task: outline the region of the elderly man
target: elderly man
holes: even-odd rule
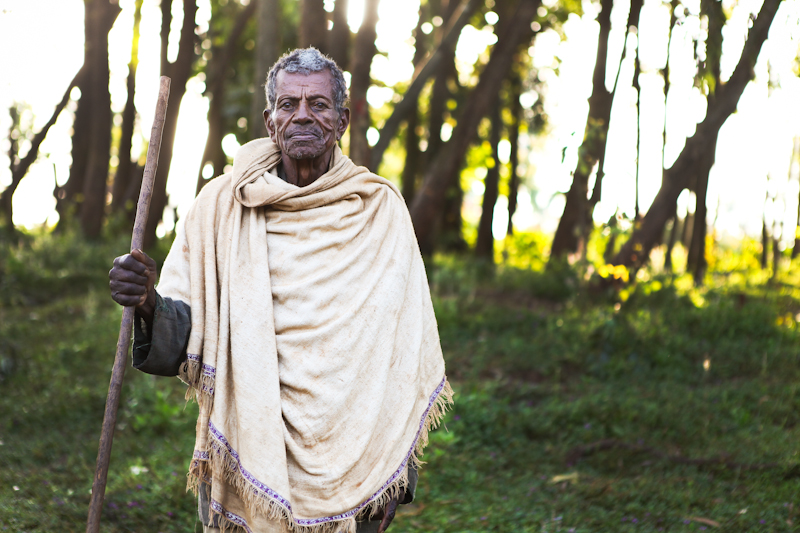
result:
[[[155,262],[139,250],[116,259],[110,274],[111,297],[121,305],[137,306],[133,366],[151,374],[180,376],[199,403],[196,443],[189,471],[190,487],[199,492],[199,514],[206,531],[232,527],[252,532],[289,531],[315,533],[383,531],[389,526],[397,504],[413,498],[419,455],[451,399],[424,268],[404,201],[394,185],[343,156],[337,144],[349,125],[346,85],[340,68],[313,48],[285,54],[270,71],[266,85],[267,105],[264,116],[269,137],[244,144],[234,159],[233,170],[207,184],[188,213],[165,262],[157,291]]]

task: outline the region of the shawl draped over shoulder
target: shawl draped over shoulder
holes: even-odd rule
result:
[[[267,138],[244,144],[234,159],[233,171],[210,182],[201,192],[184,221],[162,270],[158,293],[191,304],[191,333],[180,377],[190,385],[186,396],[196,398],[200,408],[188,484],[195,489],[200,479],[211,484],[210,510],[226,528],[235,524],[250,532],[354,533],[357,520],[377,510],[406,486],[408,465],[417,465],[430,430],[437,425],[451,400],[425,271],[405,202],[394,184],[356,165],[336,148],[329,171],[308,187],[296,187],[269,173],[282,159],[278,147]]]

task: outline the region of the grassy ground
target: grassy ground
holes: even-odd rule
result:
[[[588,296],[577,274],[500,269],[494,277],[468,263],[441,257],[430,271],[443,346],[458,397],[444,429],[433,433],[415,503],[401,509],[392,532],[546,531],[797,531],[800,479],[800,398],[798,386],[800,291],[789,285],[768,285],[733,276],[713,278],[709,289],[695,290],[682,278],[661,277],[648,280],[619,295]],[[71,240],[39,237],[20,248],[2,248],[0,260],[0,532],[83,532],[109,373],[120,315],[105,290],[106,260],[125,248],[125,242],[90,247]],[[107,490],[103,532],[199,532],[193,498],[184,493],[185,473],[192,446],[196,407],[183,404],[183,388],[176,379],[156,378],[130,370],[126,378]]]

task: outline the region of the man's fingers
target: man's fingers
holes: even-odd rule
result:
[[[382,519],[378,529],[378,533],[384,533],[388,528],[392,521],[395,516],[397,507],[399,502],[397,498],[393,498],[393,499],[389,501],[384,509],[384,515]]]
[[[115,259],[114,263],[114,267],[118,269],[128,270],[143,276],[147,276],[149,270],[147,265],[143,262],[139,260],[131,254],[126,254]]]
[[[147,289],[146,285],[115,280],[111,280],[109,284],[112,294],[117,294],[134,296],[138,298],[142,295],[147,293]]]
[[[110,279],[123,282],[128,282],[140,285],[146,286],[148,280],[148,276],[137,273],[131,270],[120,268],[114,268],[109,274]]]
[[[140,249],[134,249],[129,255],[146,266],[150,270],[155,270],[156,266],[155,260],[151,258]]]

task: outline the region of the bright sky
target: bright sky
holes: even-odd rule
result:
[[[795,165],[789,177],[793,141],[800,133],[800,81],[795,73],[800,37],[800,0],[784,0],[756,69],[756,80],[747,88],[736,113],[723,127],[709,187],[709,221],[717,217],[717,228],[732,234],[759,234],[766,191],[772,195],[768,217],[783,220],[790,234],[796,218],[800,169]],[[514,225],[521,229],[536,226],[553,231],[563,208],[563,194],[569,186],[585,124],[598,29],[596,4],[584,0],[584,16],[572,15],[564,26],[565,40],[554,31],[543,31],[529,51],[540,76],[548,85],[545,103],[550,122],[547,136],[522,140],[526,179]],[[11,121],[6,111],[14,100],[30,105],[36,131],[49,119],[52,109],[83,62],[83,2],[79,0],[0,0],[0,47],[17,53],[0,55],[0,72],[13,73],[0,80],[0,133],[4,137]],[[667,140],[662,152],[665,164],[671,164],[705,112],[705,100],[693,86],[692,36],[704,29],[698,16],[699,0],[688,0],[689,14],[673,36],[670,53],[671,89],[666,111],[660,72],[667,57],[668,8],[659,0],[646,0],[641,22],[642,102],[640,172],[640,206],[645,212],[661,185],[662,145],[660,137],[666,114]],[[633,215],[636,154],[635,92],[629,86],[634,72],[631,53],[619,76],[627,89],[618,91],[614,104],[603,200],[596,208],[595,219],[604,222],[617,210]],[[69,173],[71,113],[63,113],[42,146],[42,154],[14,196],[15,223],[26,226],[55,222],[53,184],[65,182]],[[171,203],[182,216],[192,201],[207,130],[208,101],[202,97],[203,81],[192,79],[182,105],[168,190]],[[372,65],[372,76],[390,85],[411,77],[413,49],[412,30],[416,24],[419,0],[380,3],[377,48],[386,55],[377,55]],[[160,12],[157,0],[144,0],[135,103],[140,114],[138,131],[149,135],[157,89]],[[120,0],[122,12],[110,34],[111,93],[113,110],[122,111],[126,97],[125,83],[133,20],[133,0]],[[730,75],[743,45],[749,15],[759,9],[761,0],[723,0],[733,13],[724,34],[723,76]],[[474,60],[496,40],[489,26],[481,30],[467,26],[456,48],[461,82],[470,82]],[[628,4],[622,0],[615,5],[607,86],[616,78],[616,63],[623,46]],[[477,181],[468,192],[465,215],[474,219],[483,185]],[[369,104],[377,107],[392,99],[393,90],[374,86],[368,93]],[[6,139],[0,140],[0,188],[10,182]],[[507,219],[507,199],[498,200],[495,222],[496,237],[502,237]],[[354,31],[360,23],[364,0],[350,0],[349,21]],[[209,0],[200,0],[197,22],[204,31],[211,17]],[[181,2],[174,2],[175,30],[182,19]],[[238,145],[230,135],[223,145],[230,156]],[[176,30],[171,37],[170,57],[174,59],[178,35]],[[530,94],[523,96],[523,105],[530,107],[534,100]],[[685,194],[679,208],[685,211],[691,202]],[[144,136],[138,135],[133,151],[138,153]],[[507,142],[501,149],[507,161]],[[634,36],[626,46],[636,45]],[[486,22],[496,22],[491,13]],[[370,132],[373,142],[379,132]]]

